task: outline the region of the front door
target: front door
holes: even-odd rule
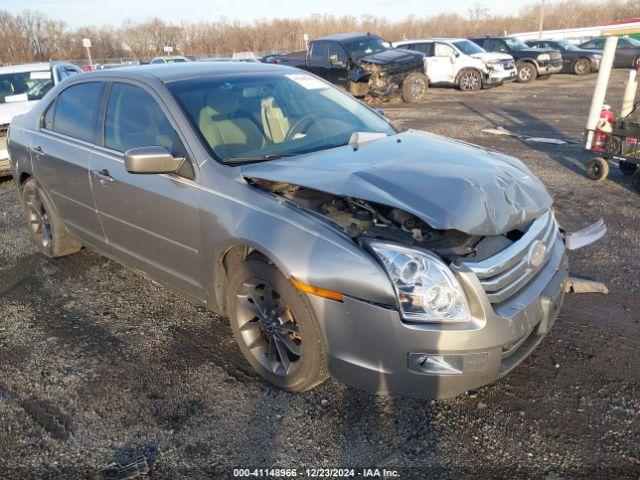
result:
[[[132,148],[147,146],[163,146],[176,156],[189,158],[181,139],[160,102],[151,93],[139,86],[126,83],[113,83],[107,101],[104,128],[104,148],[91,157],[90,176],[99,218],[104,228],[108,250],[126,263],[147,273],[153,277],[194,297],[205,299],[199,208],[199,190],[193,186],[193,182],[180,175],[132,174],[126,172],[123,153]],[[192,177],[193,167],[189,166],[184,175]]]
[[[434,45],[433,56],[426,59],[426,73],[431,83],[452,83],[455,78],[455,51],[451,46],[444,43],[435,42]]]

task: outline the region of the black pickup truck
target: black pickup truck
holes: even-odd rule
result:
[[[517,74],[516,80],[521,83],[527,83],[537,78],[542,79],[547,79],[554,73],[558,73],[562,70],[563,62],[561,53],[557,50],[542,48],[531,48],[519,39],[511,37],[496,37],[486,36],[488,37],[469,38],[481,47],[490,52],[497,52],[510,54],[516,60]]]
[[[298,66],[307,70],[335,84],[357,97],[387,100],[399,92],[404,101],[410,103],[424,100],[428,87],[428,80],[424,72],[424,55],[418,52],[393,48],[378,36],[370,34],[354,33],[328,36],[311,41],[306,57],[300,57],[297,65],[293,63],[291,56],[281,63]]]

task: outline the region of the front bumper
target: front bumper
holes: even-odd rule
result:
[[[514,68],[505,70],[506,69],[495,69],[489,70],[485,80],[485,84],[489,85],[493,85],[502,83],[506,81],[512,81],[516,79],[517,75],[517,70],[514,66]]]
[[[11,168],[8,154],[7,145],[6,128],[0,127],[0,177],[11,175]]]
[[[545,75],[559,73],[562,69],[563,64],[561,60],[555,60],[557,61],[540,62],[538,66],[538,75]]]
[[[331,374],[348,385],[367,391],[433,398],[451,397],[492,382],[504,376],[529,355],[549,331],[557,315],[564,297],[564,284],[568,276],[568,263],[563,243],[560,239],[555,243],[550,261],[523,289],[502,304],[491,305],[477,278],[470,272],[459,272],[458,276],[469,299],[473,320],[465,324],[411,324],[403,322],[397,310],[346,297],[343,304],[313,296],[309,297],[321,326]],[[410,358],[415,354],[460,354],[483,359],[480,363],[475,363],[471,372],[443,375],[424,374],[410,368]]]

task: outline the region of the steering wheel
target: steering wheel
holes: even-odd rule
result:
[[[293,124],[290,128],[285,137],[285,141],[291,140],[296,134],[305,132],[315,121],[315,119],[312,115],[308,114],[302,117]],[[325,130],[318,124],[316,125],[321,129],[319,130]]]

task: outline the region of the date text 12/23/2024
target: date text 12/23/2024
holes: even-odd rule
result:
[[[233,477],[240,477],[291,478],[295,477],[312,478],[400,478],[400,474],[397,470],[382,468],[364,468],[360,469],[346,468],[307,468],[303,469],[267,468],[259,468],[253,469],[245,468],[233,469]]]

